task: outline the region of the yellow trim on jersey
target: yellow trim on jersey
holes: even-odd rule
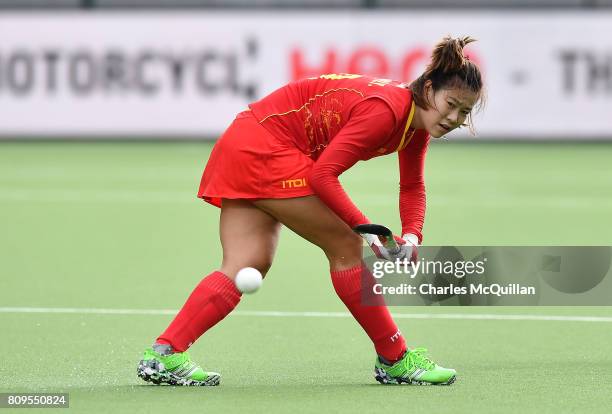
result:
[[[287,115],[294,112],[298,112],[302,110],[310,104],[316,99],[325,96],[325,95],[333,92],[344,91],[353,92],[358,94],[362,97],[365,97],[364,93],[354,89],[348,88],[339,88],[335,89],[331,89],[326,91],[321,94],[318,94],[310,98],[309,98],[308,102],[304,104],[304,105],[297,109],[293,109],[283,113],[279,113],[271,114],[262,119],[259,123],[261,124],[269,118],[275,116],[280,116]]]
[[[415,130],[414,129],[410,135],[409,135],[407,141],[406,139],[406,135],[410,128],[410,125],[414,116],[415,110],[415,105],[414,100],[411,105],[411,107],[405,127],[403,135],[401,140],[400,143],[397,148],[394,152],[397,152],[401,150],[407,146],[410,142],[415,132]]]

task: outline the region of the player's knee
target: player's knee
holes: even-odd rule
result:
[[[363,241],[362,237],[353,231],[352,230],[348,232],[347,231],[345,238],[346,244],[352,249],[361,250],[362,245]]]
[[[270,258],[245,259],[241,258],[241,260],[229,260],[225,259],[222,264],[220,271],[233,280],[240,269],[247,267],[251,267],[257,269],[264,278],[271,267],[272,263],[272,259]]]
[[[333,243],[326,249],[324,249],[326,255],[332,265],[337,264],[348,265],[360,262],[362,257],[362,238],[352,231],[348,231],[340,237],[335,238]]]

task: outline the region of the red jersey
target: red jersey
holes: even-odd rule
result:
[[[335,213],[352,227],[369,221],[355,206],[342,188],[338,180],[339,175],[358,161],[399,151],[400,171],[400,215],[402,222],[402,233],[415,233],[421,241],[425,208],[425,193],[423,175],[424,160],[430,136],[425,131],[409,129],[415,109],[410,90],[404,84],[394,81],[349,74],[332,74],[293,82],[275,91],[261,100],[249,105],[252,113],[262,126],[279,139],[296,148],[316,161],[309,177],[309,184],[317,194]]]
[[[407,117],[412,105],[411,92],[400,83],[386,79],[377,79],[360,75],[342,74],[333,74],[293,82],[275,91],[261,100],[249,105],[255,116],[264,127],[274,135],[292,144],[313,159],[317,159],[321,153],[344,127],[356,117],[353,111],[357,105],[376,98],[386,104],[385,112],[390,110],[393,117],[393,125],[385,125],[386,118],[379,120],[369,114],[365,114],[371,131],[356,131],[357,139],[363,139],[365,135],[370,135],[381,127],[385,128],[385,136],[373,153],[363,153],[361,159],[367,159],[387,153],[397,151],[405,129]]]

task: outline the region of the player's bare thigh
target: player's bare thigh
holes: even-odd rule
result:
[[[320,247],[326,254],[330,262],[331,270],[344,270],[360,265],[362,257],[362,239],[315,195],[303,197],[284,199],[266,199],[254,201],[254,205],[272,216],[302,237]]]
[[[220,237],[223,250],[223,261],[220,271],[233,280],[239,269],[246,267],[253,267],[257,269],[265,276],[272,263],[278,242],[281,224],[272,216],[254,206],[251,202],[244,200],[234,200],[224,199],[222,203],[220,222]]]

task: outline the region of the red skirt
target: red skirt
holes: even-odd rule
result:
[[[275,199],[300,197],[314,194],[307,181],[307,177],[313,165],[314,161],[295,147],[282,142],[265,129],[256,119],[249,110],[239,114],[215,145],[203,173],[198,193],[198,197],[220,208],[222,199]]]

